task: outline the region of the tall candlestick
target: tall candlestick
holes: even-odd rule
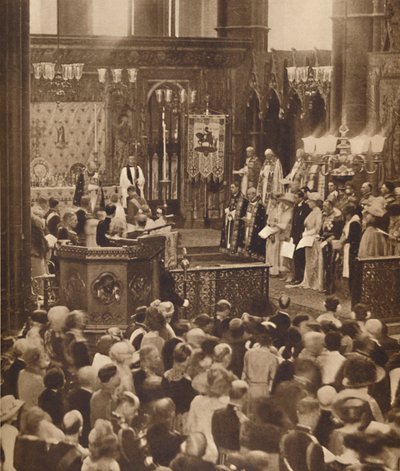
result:
[[[95,102],[94,107],[94,151],[96,154],[98,150],[97,133],[97,105]]]
[[[167,180],[167,153],[166,136],[166,132],[165,111],[165,107],[163,107],[162,114],[162,121],[163,141],[163,181]]]

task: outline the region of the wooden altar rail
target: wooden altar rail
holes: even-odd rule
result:
[[[232,303],[232,315],[239,316],[249,309],[249,303],[255,295],[269,296],[269,265],[262,263],[248,263],[246,264],[237,264],[209,267],[203,267],[189,268],[185,273],[183,269],[170,270],[174,278],[177,293],[181,296],[188,299],[190,304],[185,313],[187,318],[193,318],[200,314],[206,313],[214,317],[217,300],[225,299]]]
[[[400,321],[400,257],[391,257],[368,258],[358,259],[357,270],[354,289],[352,291],[352,305],[361,302],[370,306],[373,315],[386,321]]]

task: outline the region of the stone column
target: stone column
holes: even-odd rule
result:
[[[59,23],[60,35],[75,35],[80,36],[93,34],[93,3],[92,5],[93,0],[59,0]],[[123,34],[125,34],[124,30]]]
[[[373,42],[373,7],[372,0],[348,0],[345,15],[345,30],[344,35],[345,41],[343,85],[344,91],[342,110],[342,121],[346,121],[350,131],[350,136],[356,135],[364,130],[366,124],[367,112],[367,106],[366,102],[367,96],[368,52],[372,52]]]
[[[384,18],[384,9],[383,0],[373,0],[373,51],[378,52],[382,50],[382,33]]]
[[[2,4],[2,15],[0,15],[0,48],[2,56],[0,63],[0,74],[2,78],[0,88],[0,111],[3,115],[1,120],[3,124],[0,128],[1,168],[1,253],[2,273],[1,278],[3,327],[10,329],[17,329],[24,319],[29,307],[30,283],[30,191],[29,120],[30,100],[29,77],[31,67],[29,49],[29,0],[4,0]]]
[[[218,5],[218,33],[220,37],[236,38],[243,39],[254,39],[254,51],[268,51],[268,2],[261,0],[219,0]]]

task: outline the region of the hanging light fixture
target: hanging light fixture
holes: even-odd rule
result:
[[[67,94],[70,93],[74,94],[76,91],[75,87],[82,77],[84,64],[82,63],[74,63],[64,64],[59,62],[60,56],[60,17],[59,0],[57,0],[57,41],[56,62],[43,62],[33,63],[33,74],[35,79],[42,82],[43,92],[49,92],[59,100],[65,99]]]

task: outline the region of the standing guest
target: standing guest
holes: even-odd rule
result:
[[[100,368],[98,372],[98,377],[100,381],[100,388],[98,391],[94,392],[90,400],[90,418],[91,426],[94,427],[97,419],[112,420],[112,412],[114,411],[116,404],[116,398],[114,394],[121,381],[117,367],[113,363]],[[89,444],[90,442],[90,435],[89,437]]]
[[[245,214],[242,219],[244,222],[244,226],[239,237],[239,249],[245,254],[259,258],[265,259],[265,243],[259,235],[259,233],[265,225],[266,221],[266,215],[265,208],[261,200],[260,196],[257,196],[257,192],[254,187],[250,187],[247,191],[247,195],[248,203]]]
[[[15,398],[13,395],[4,395],[0,401],[0,418],[1,422],[0,435],[0,443],[1,447],[0,449],[2,456],[2,467],[3,471],[14,471],[14,452],[15,444],[19,431],[17,427],[18,416],[21,409],[24,404],[24,402]]]
[[[207,440],[203,433],[199,432],[195,432],[188,435],[186,441],[182,444],[181,449],[182,450],[170,464],[171,471],[184,471],[188,470],[195,471],[216,471],[216,466],[212,463],[203,459],[207,448]]]
[[[330,181],[329,183],[328,181],[328,194],[326,200],[330,202],[333,205],[331,206],[335,206],[339,196],[338,187],[334,182]]]
[[[280,254],[282,241],[289,240],[293,210],[293,206],[295,201],[295,197],[293,193],[287,193],[283,195],[271,195],[270,198],[269,211],[267,223],[267,226],[272,233],[266,240],[266,262],[270,264],[270,272],[271,276],[277,276],[280,274],[285,274],[286,270],[283,264],[283,259]]]
[[[48,204],[48,200],[44,197],[43,196],[39,196],[37,200],[33,205],[31,208],[31,214],[36,216],[40,218],[43,222],[44,225],[45,223],[45,216],[49,208]]]
[[[171,338],[165,342],[162,351],[162,356],[164,368],[165,372],[173,367],[173,356],[175,347],[179,344],[186,342],[186,335],[190,329],[191,326],[189,321],[185,320],[180,320],[174,324],[175,337]]]
[[[394,183],[389,181],[385,181],[382,185],[380,189],[381,194],[384,199],[384,206],[386,210],[390,207],[389,206],[395,202],[395,198],[394,193],[395,185]]]
[[[363,211],[367,206],[371,205],[375,198],[372,194],[372,184],[369,182],[365,182],[361,185],[360,190],[361,194],[360,205]]]
[[[249,406],[251,411],[255,399],[262,396],[266,397],[269,396],[278,364],[278,357],[271,351],[272,339],[272,329],[261,324],[257,326],[256,340],[260,347],[254,347],[247,351],[244,357],[244,364],[242,377],[249,385]]]
[[[96,243],[101,247],[107,247],[112,245],[110,240],[108,236],[111,222],[112,219],[115,215],[116,210],[116,206],[111,204],[107,204],[105,208],[106,218],[98,223],[96,231]]]
[[[136,393],[141,403],[146,407],[152,401],[165,396],[165,393],[162,387],[162,363],[159,351],[154,345],[146,345],[140,349],[139,355],[140,359],[140,369],[133,373],[133,380]]]
[[[155,464],[167,467],[179,452],[181,443],[185,440],[184,436],[174,430],[175,414],[175,405],[171,398],[163,398],[154,402],[152,409],[152,418],[147,433],[147,437],[149,448]]]
[[[31,218],[31,277],[35,278],[42,275],[48,274],[47,262],[50,256],[49,248],[48,243],[45,237],[44,230],[44,225],[41,219],[33,215]],[[43,291],[43,286],[40,290]]]
[[[117,366],[118,370],[121,380],[120,384],[116,390],[117,395],[125,391],[129,391],[133,393],[134,389],[132,376],[131,365],[133,362],[134,349],[132,345],[127,341],[121,341],[113,344],[110,349],[110,357],[112,362]]]
[[[265,158],[260,171],[257,189],[257,194],[261,196],[261,200],[266,208],[267,212],[269,212],[269,199],[271,194],[282,194],[284,191],[284,186],[282,182],[283,178],[283,172],[280,160],[271,149],[266,149],[264,153]]]
[[[103,366],[107,364],[111,363],[111,359],[109,355],[111,347],[115,342],[114,338],[111,335],[107,334],[100,337],[96,344],[96,352],[93,358],[92,367],[97,371]]]
[[[122,196],[122,203],[124,208],[128,207],[127,206],[128,188],[133,185],[136,191],[139,196],[144,197],[144,191],[145,179],[144,174],[141,168],[138,164],[137,156],[133,155],[128,155],[128,161],[126,167],[122,168],[120,176],[120,184]]]
[[[305,359],[317,362],[318,357],[324,352],[325,346],[324,340],[325,336],[322,332],[317,332],[311,331],[313,332],[307,332],[303,337],[303,343],[304,347],[297,358],[301,359]]]
[[[366,227],[361,238],[358,254],[358,258],[379,257],[387,256],[387,246],[386,237],[379,229],[380,222],[385,213],[383,209],[378,204],[371,204],[364,208],[364,219]]]
[[[385,434],[379,433],[357,432],[359,433],[349,434],[344,437],[344,446],[348,449],[354,450],[358,458],[358,462],[346,468],[349,471],[388,471],[393,468],[388,468],[389,458],[387,451],[387,447],[391,442]]]
[[[216,345],[215,346],[213,350],[213,363],[216,365],[220,365],[227,369],[229,369],[232,357],[232,350],[228,343],[220,343]]]
[[[326,298],[324,302],[324,306],[326,310],[326,312],[320,315],[316,319],[318,323],[322,325],[327,324],[333,324],[336,328],[340,329],[342,325],[341,321],[337,318],[336,313],[340,308],[340,303],[339,299],[335,296],[331,295]]]
[[[29,342],[30,346],[35,346],[44,351],[44,336],[46,329],[48,319],[47,314],[45,310],[37,309],[31,315],[29,319],[29,329],[26,335],[26,340]]]
[[[50,447],[48,454],[49,469],[53,469],[56,471],[81,471],[82,463],[83,459],[89,454],[88,450],[82,447],[79,442],[83,426],[83,419],[81,414],[78,410],[73,410],[66,413],[62,421],[62,425],[65,435],[65,439]]]
[[[53,422],[58,427],[62,426],[61,425],[64,414],[64,403],[63,392],[62,390],[65,383],[65,379],[63,371],[59,368],[52,368],[46,372],[43,380],[45,388],[38,398],[38,404],[43,410],[49,414]]]
[[[88,443],[88,436],[91,428],[90,425],[90,401],[93,393],[97,388],[98,379],[97,372],[92,366],[86,366],[79,369],[77,375],[77,389],[70,392],[68,399],[69,409],[72,410],[76,410],[80,412],[83,418],[82,434],[81,432],[80,442],[82,446],[87,447]]]
[[[14,360],[11,365],[3,375],[4,381],[1,388],[1,393],[3,396],[7,395],[11,395],[18,398],[18,391],[17,386],[18,376],[20,372],[26,367],[26,362],[22,359],[24,354],[30,346],[29,342],[25,338],[21,338],[16,340],[13,345],[12,349]]]
[[[192,349],[187,343],[181,343],[175,346],[173,354],[173,364],[172,368],[166,371],[163,376],[162,387],[166,395],[172,399],[175,405],[176,411],[176,416],[175,429],[185,434],[186,421],[191,402],[197,393],[192,387],[191,380],[187,372],[190,359],[192,353]]]
[[[291,229],[290,237],[295,245],[297,246],[301,239],[304,231],[304,221],[311,211],[311,209],[305,200],[305,193],[302,191],[298,191],[295,195],[295,204],[293,210],[292,226]],[[294,278],[290,284],[291,285],[299,285],[302,281],[304,277],[305,263],[305,247],[295,250],[293,255],[294,273]]]
[[[87,317],[85,311],[75,310],[69,313],[65,325],[64,348],[64,357],[66,360],[66,365],[69,372],[73,374],[80,368],[91,364],[88,348],[87,340],[83,332],[86,325]]]
[[[321,290],[330,294],[334,292],[335,286],[336,261],[338,254],[338,244],[344,225],[342,215],[339,209],[337,209],[329,199],[323,202],[322,215],[322,224],[319,241],[321,257],[320,263],[321,279]]]
[[[64,342],[64,336],[66,321],[70,311],[66,306],[54,306],[48,310],[47,317],[49,324],[44,336],[44,345],[46,353],[50,360],[51,366],[63,367],[65,363],[64,352],[63,348]]]
[[[233,182],[230,187],[231,195],[227,208],[225,208],[225,218],[223,227],[221,233],[220,250],[232,253],[236,253],[238,249],[239,235],[240,230],[243,225],[243,218],[245,214],[248,203],[244,196],[241,192],[239,183]]]
[[[78,236],[76,232],[77,225],[78,223],[78,219],[76,213],[72,210],[67,210],[63,215],[62,219],[62,223],[58,230],[57,236],[58,240],[67,240],[74,245],[78,245]]]
[[[19,374],[17,384],[18,394],[18,398],[25,402],[25,407],[28,408],[38,405],[38,400],[45,387],[43,379],[48,362],[47,361],[42,350],[37,347],[29,347],[24,353],[22,358],[26,365],[26,366]]]
[[[16,471],[41,471],[49,469],[47,457],[48,445],[44,439],[40,437],[42,428],[49,419],[48,415],[44,411],[38,407],[30,407],[21,417],[20,433],[15,442],[14,461],[14,466]]]
[[[160,278],[159,282],[160,290],[160,301],[171,301],[174,305],[174,311],[177,316],[180,307],[188,308],[189,304],[189,300],[183,298],[176,292],[175,281],[170,271],[166,270],[164,263],[160,263]],[[173,322],[177,320],[176,317]]]
[[[145,432],[142,427],[138,427],[138,416],[140,409],[140,403],[138,397],[131,392],[125,391],[118,399],[117,406],[113,414],[116,419],[113,424],[114,430],[118,437],[120,455],[118,459],[121,471],[129,471],[134,469],[140,471],[145,471],[146,467],[146,460],[148,456],[148,450]]]
[[[294,471],[314,471],[318,470],[322,471],[326,469],[323,449],[314,435],[314,431],[319,421],[320,411],[319,403],[317,399],[306,397],[299,402],[297,408],[298,421],[296,427],[285,435],[282,439],[281,443],[282,457],[284,462],[288,468]]]
[[[219,409],[225,408],[227,396],[234,378],[233,374],[229,372],[221,366],[214,366],[208,370],[207,377],[207,391],[205,395],[199,395],[194,398],[191,404],[188,417],[187,425],[189,433],[194,432],[202,432],[205,436],[207,440],[207,447],[204,459],[211,462],[216,463],[218,456],[218,451],[213,439],[212,430],[212,418],[215,411]]]
[[[356,266],[356,260],[358,253],[361,236],[361,221],[356,206],[352,205],[347,205],[343,210],[343,214],[345,222],[341,239],[343,247],[343,271],[342,275],[344,278],[348,278],[350,292],[352,289]]]
[[[242,411],[243,407],[245,403],[248,390],[248,384],[244,381],[240,380],[234,380],[229,391],[229,403],[225,408],[216,410],[213,415],[212,420],[212,432],[214,441],[218,449],[219,455],[218,463],[225,464],[226,456],[229,452],[240,450],[240,439],[241,425],[247,418]]]
[[[146,310],[146,321],[145,321],[148,332],[145,333],[142,339],[141,348],[150,345],[156,347],[161,356],[162,349],[165,343],[165,339],[161,335],[166,326],[166,320],[162,313],[155,307],[151,306]]]
[[[242,319],[235,318],[230,321],[228,331],[224,337],[224,341],[231,347],[232,353],[231,358],[230,369],[238,378],[242,377],[244,362],[244,358],[246,351],[246,343],[248,339],[245,335],[245,331]]]
[[[90,455],[83,462],[81,470],[84,471],[120,471],[120,468],[116,459],[118,456],[118,438],[114,432],[111,423],[107,420],[99,419],[95,422],[94,426],[89,435],[89,447]]]
[[[310,207],[311,211],[305,219],[304,222],[304,231],[302,235],[303,237],[307,236],[313,238],[312,245],[305,248],[305,269],[303,281],[301,282],[300,286],[304,288],[309,288],[317,290],[319,289],[318,271],[316,267],[318,263],[318,242],[315,240],[321,229],[322,223],[322,212],[318,205],[318,201],[321,199],[319,193],[313,192],[309,193],[307,203]]]
[[[388,243],[388,256],[400,256],[400,204],[394,203],[389,205],[388,210],[389,220],[388,233],[389,235],[387,243]]]
[[[48,209],[44,216],[46,220],[46,224],[48,224],[50,219],[54,216],[57,215],[59,216],[60,212],[59,207],[59,202],[56,198],[52,197],[50,197],[48,201]]]
[[[359,206],[359,199],[357,196],[353,186],[351,183],[346,183],[345,186],[345,193],[347,198],[347,202],[346,205],[354,205],[357,209]]]
[[[216,312],[214,322],[214,328],[213,335],[219,338],[223,337],[223,335],[227,332],[230,320],[231,320],[231,314],[232,306],[230,302],[224,299],[220,299],[216,304]]]
[[[82,196],[80,206],[76,213],[77,220],[76,231],[78,238],[79,245],[85,245],[86,241],[85,226],[87,218],[89,213],[90,197],[88,196]]]
[[[116,240],[121,239],[125,239],[127,236],[128,231],[128,227],[125,221],[122,219],[115,217],[114,217],[111,222],[109,229],[109,235],[110,239]]]
[[[355,305],[354,306],[352,310],[353,317],[357,322],[359,329],[361,333],[367,333],[365,325],[366,321],[372,316],[369,306],[363,303],[359,303]]]
[[[334,415],[332,409],[337,393],[334,387],[329,385],[323,385],[317,392],[317,398],[319,402],[321,411],[319,420],[316,428],[314,432],[319,442],[322,446],[327,447],[329,442],[329,439],[332,433],[339,425],[338,421]]]
[[[325,343],[326,351],[324,351],[318,356],[317,361],[321,370],[322,384],[327,385],[334,384],[337,375],[346,359],[340,352],[342,335],[338,332],[330,331],[325,336]]]

